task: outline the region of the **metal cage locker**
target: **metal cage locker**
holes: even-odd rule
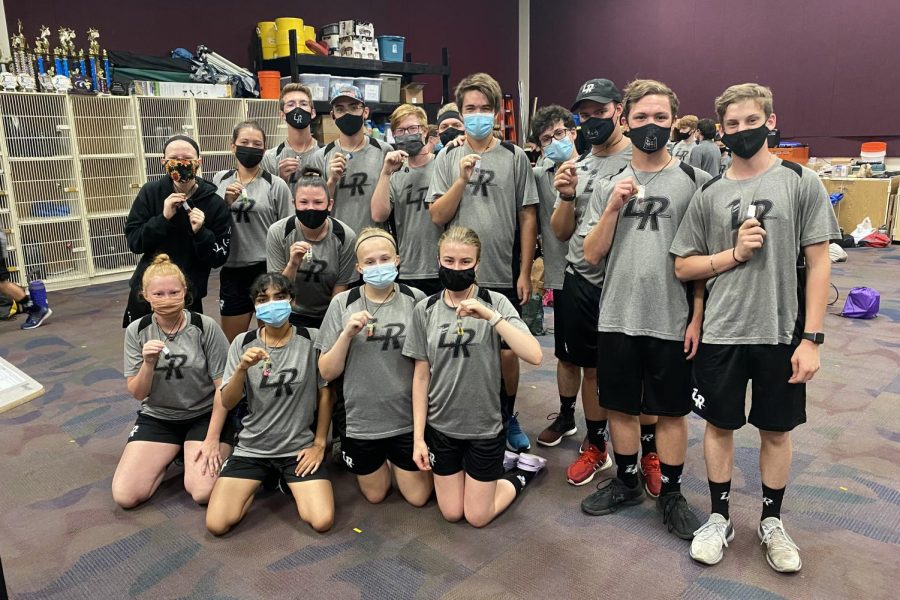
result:
[[[281,112],[279,108],[279,101],[272,99],[247,99],[246,102],[248,120],[254,120],[260,123],[265,131],[267,140],[266,144],[267,148],[274,148],[286,140],[287,134],[287,124],[281,116]]]
[[[3,142],[2,123],[0,123],[0,229],[6,240],[6,262],[11,281],[20,285],[25,283],[19,266],[21,262],[18,244],[18,226],[14,206],[7,182],[8,165],[5,159],[5,146]]]
[[[155,181],[165,175],[161,160],[166,139],[176,134],[181,134],[196,138],[196,126],[191,98],[176,98],[140,96],[135,98],[138,109],[140,134],[144,159],[145,181]]]

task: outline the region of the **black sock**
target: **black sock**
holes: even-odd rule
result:
[[[638,469],[637,465],[638,459],[638,454],[625,455],[614,452],[614,455],[617,466],[617,477],[626,484],[629,488],[635,488],[638,484]]]
[[[657,453],[655,434],[656,424],[651,424],[643,425],[640,426],[641,434],[641,450],[642,456],[646,456],[650,453]]]
[[[590,443],[598,447],[601,451],[601,452],[606,450],[606,434],[607,420],[594,421],[585,419],[587,430],[587,436]]]
[[[560,414],[565,415],[570,415],[574,416],[575,407],[577,396],[564,396],[560,395]]]
[[[515,487],[517,497],[522,492],[527,484],[536,476],[537,472],[524,470],[520,468],[515,468],[505,474],[500,478],[507,480]]]
[[[711,503],[711,512],[721,514],[724,518],[729,519],[729,514],[730,492],[731,480],[723,483],[717,483],[710,480],[708,482],[710,491]]]
[[[36,306],[33,302],[29,294],[26,293],[23,299],[17,302],[23,309],[27,310],[31,310],[32,308],[36,308]]]
[[[762,483],[763,497],[763,502],[761,520],[771,517],[775,517],[780,519],[781,508],[783,497],[785,492],[785,488],[777,489],[770,488]]]
[[[681,490],[681,481],[684,464],[670,465],[660,462],[661,474],[661,488],[660,495],[678,492]]]
[[[509,415],[511,416],[515,414],[515,410],[516,394],[506,394],[507,410]]]

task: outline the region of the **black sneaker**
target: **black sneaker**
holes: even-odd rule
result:
[[[601,488],[598,484],[598,489],[583,500],[581,504],[582,511],[590,515],[596,516],[614,513],[621,507],[636,505],[643,501],[645,494],[641,482],[634,488],[628,488],[622,480],[615,478],[610,480],[608,484]]]
[[[541,432],[537,440],[538,444],[543,446],[550,447],[558,445],[564,437],[573,435],[577,433],[577,428],[574,418],[574,411],[571,412],[566,411],[558,413],[552,413],[546,418],[553,421],[550,425]]]
[[[657,507],[663,516],[663,521],[669,532],[684,540],[693,540],[694,532],[700,528],[699,520],[691,509],[683,495],[678,491],[660,496],[657,499]]]

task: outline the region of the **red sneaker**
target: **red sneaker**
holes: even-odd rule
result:
[[[660,462],[658,454],[654,452],[642,456],[641,461],[641,470],[644,477],[645,489],[648,495],[655,498],[659,496],[661,488],[661,477]]]
[[[607,451],[602,451],[593,444],[588,444],[584,450],[580,455],[567,469],[566,476],[569,483],[576,486],[580,486],[589,483],[593,478],[596,472],[607,468],[612,465],[612,460]]]

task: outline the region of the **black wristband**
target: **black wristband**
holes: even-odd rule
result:
[[[744,264],[748,261],[740,261],[736,256],[736,247],[733,247],[732,251],[733,259],[739,264]]]
[[[560,194],[559,197],[561,201],[563,201],[570,202],[575,200],[577,196],[575,195],[567,196],[569,195],[564,195]]]

